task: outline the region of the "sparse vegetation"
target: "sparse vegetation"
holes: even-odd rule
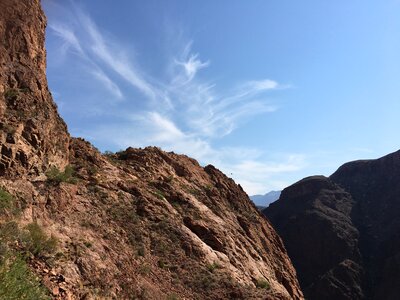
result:
[[[261,278],[257,279],[256,283],[256,287],[262,289],[270,289],[270,285],[268,281],[267,282],[264,278]]]
[[[22,87],[24,88],[20,88],[20,91],[25,94],[29,93],[31,91],[30,88],[26,87]]]
[[[142,246],[138,248],[137,252],[138,256],[143,256],[141,257],[145,256],[145,248]]]
[[[171,175],[166,178],[165,177],[165,181],[168,183],[171,183],[174,179],[174,177],[175,176]]]
[[[14,204],[14,197],[2,188],[0,188],[0,213],[4,213],[4,212],[13,208]]]
[[[73,175],[75,175],[75,172],[72,166],[68,165],[62,173],[58,168],[54,166],[49,169],[46,173],[47,179],[49,183],[55,184],[59,184],[62,182],[70,183],[73,184],[77,183],[77,178]]]
[[[171,294],[167,296],[167,300],[179,300],[179,297],[177,295],[173,293],[174,294]]]
[[[16,222],[11,221],[0,225],[0,299],[9,300],[23,299],[30,300],[35,300],[50,299],[46,290],[40,283],[34,274],[30,270],[25,260],[25,256],[21,250],[39,252],[43,251],[44,248],[48,249],[53,247],[53,239],[47,239],[47,236],[43,233],[38,225],[28,225],[27,230],[25,231],[20,230]],[[14,248],[17,241],[23,249],[18,248]],[[44,241],[45,247],[41,246]]]
[[[149,265],[145,264],[141,265],[138,269],[139,273],[143,275],[146,275],[150,273],[151,271],[151,269]]]
[[[156,190],[152,192],[155,196],[161,200],[165,199],[165,196],[163,192],[157,189]]]
[[[4,96],[7,101],[15,100],[17,98],[18,94],[18,90],[16,89],[7,89],[9,90],[5,91]]]
[[[43,230],[38,224],[39,223],[34,222],[27,225],[25,231],[22,236],[23,243],[28,251],[32,253],[33,255],[38,256],[42,256],[53,253],[56,249],[58,240],[53,236],[49,237],[45,234]]]
[[[200,196],[201,194],[202,193],[198,190],[194,188],[187,188],[186,191],[194,196]]]
[[[7,300],[17,300],[15,299],[24,300],[39,300],[50,299],[45,288],[41,285],[39,281],[29,269],[25,261],[20,256],[8,254],[6,258],[3,258],[0,262],[0,299]]]
[[[108,161],[114,165],[119,165],[120,161],[119,163],[119,158],[118,153],[113,153],[115,152],[109,151],[108,150],[103,153],[103,154],[108,160]]]
[[[212,274],[216,269],[220,269],[221,267],[218,263],[214,262],[211,264],[207,264],[207,265],[208,272],[209,270]]]
[[[2,128],[4,132],[10,135],[14,135],[16,131],[16,129],[12,126],[8,124],[4,124],[3,126],[2,124]]]
[[[160,259],[159,261],[158,259],[158,266],[162,269],[164,269],[168,267],[168,265],[164,260]]]
[[[84,244],[86,248],[91,248],[93,245],[91,242],[87,241],[85,241]]]
[[[99,169],[99,168],[93,165],[90,165],[87,169],[88,173],[90,176],[94,176],[98,173]]]

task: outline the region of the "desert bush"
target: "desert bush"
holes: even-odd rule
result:
[[[262,289],[270,289],[270,285],[268,281],[267,282],[264,278],[261,278],[257,279],[256,283],[256,287]]]
[[[0,213],[2,213],[13,208],[14,204],[14,197],[2,188],[0,188]]]
[[[220,269],[221,267],[218,263],[214,262],[211,264],[207,264],[207,265],[208,272],[209,270],[212,274],[216,269]]]
[[[73,175],[75,175],[75,172],[72,166],[67,166],[63,172],[60,171],[57,167],[53,166],[46,173],[48,183],[49,182],[54,184],[58,184],[62,182],[65,182],[73,184],[77,183],[77,178]]]
[[[152,191],[153,196],[154,195],[161,200],[165,199],[165,196],[163,192],[157,189],[154,191]]]
[[[167,300],[179,300],[179,298],[176,294],[172,293],[174,294],[170,294],[167,296]]]
[[[20,256],[11,256],[0,261],[0,299],[5,300],[39,300],[50,299],[45,288],[41,285],[39,281],[29,269],[25,261]]]
[[[57,240],[54,236],[48,237],[44,232],[42,228],[35,222],[27,225],[26,227],[26,231],[23,233],[22,238],[23,243],[27,250],[36,256],[42,256],[46,254],[51,254],[56,250],[57,244]]]

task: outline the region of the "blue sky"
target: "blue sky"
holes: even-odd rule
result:
[[[400,0],[377,1],[343,0],[333,1],[307,0],[303,1],[273,0],[232,1],[224,0],[175,0],[117,1],[78,1],[42,0],[49,22],[46,38],[49,86],[72,135],[84,137],[101,150],[117,151],[129,146],[140,147],[152,145],[194,157],[203,165],[211,163],[241,184],[249,194],[258,194],[282,188],[306,176],[316,174],[331,175],[343,162],[364,158],[375,158],[399,149],[400,109]]]

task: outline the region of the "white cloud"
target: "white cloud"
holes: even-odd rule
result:
[[[111,49],[109,44],[107,45],[103,36],[89,16],[85,14],[80,10],[77,10],[77,14],[80,22],[90,37],[91,42],[88,46],[97,57],[99,59],[115,72],[146,95],[154,100],[156,92],[152,86],[142,78],[139,70],[133,67],[131,61],[122,55],[120,53],[120,48],[115,49]]]
[[[196,54],[191,53],[192,42],[188,42],[181,54],[181,59],[174,59],[175,64],[179,67],[183,67],[184,72],[184,76],[180,74],[174,78],[174,83],[179,85],[186,84],[193,80],[196,75],[198,71],[209,66],[209,61],[203,62],[198,58],[199,56],[196,52]]]
[[[279,179],[280,175],[298,171],[305,166],[305,159],[300,155],[288,155],[275,159],[267,159],[265,153],[259,149],[236,147],[215,147],[215,141],[231,133],[249,118],[259,114],[271,113],[279,109],[278,105],[268,100],[267,92],[287,88],[272,79],[250,80],[237,84],[227,91],[221,92],[214,83],[199,78],[198,73],[211,65],[209,61],[200,59],[200,55],[192,51],[193,42],[184,44],[180,52],[170,58],[171,70],[169,78],[152,77],[134,62],[132,55],[110,35],[101,30],[87,14],[74,4],[73,11],[74,20],[50,22],[50,29],[63,42],[61,47],[65,55],[69,51],[81,58],[89,73],[113,96],[113,100],[129,99],[129,91],[121,88],[128,84],[141,92],[142,98],[131,100],[146,104],[130,110],[126,100],[114,106],[112,110],[108,107],[102,107],[101,102],[94,108],[97,114],[106,114],[115,123],[94,124],[92,129],[79,130],[83,135],[97,141],[107,141],[115,150],[130,146],[143,147],[149,145],[159,146],[166,150],[186,154],[195,158],[204,164],[212,163],[239,182],[249,194],[265,193],[268,188],[275,189],[282,188],[287,182]]]
[[[83,56],[84,56],[84,52],[76,36],[72,30],[64,25],[59,24],[55,23],[50,23],[49,26],[50,29],[53,30],[54,34],[63,40],[64,44],[63,42],[62,50],[64,53],[70,49],[71,47],[76,51],[78,55]]]
[[[120,89],[117,84],[116,84],[100,69],[94,69],[90,70],[91,75],[92,74],[105,85],[106,88],[118,99],[122,99],[123,97],[123,95]]]
[[[267,90],[276,89],[279,87],[279,84],[275,81],[268,79],[263,79],[265,80],[253,81],[249,81],[247,84],[249,90],[259,91],[263,91]]]
[[[292,183],[286,179],[281,179],[287,177],[288,174],[304,169],[307,165],[305,156],[298,154],[286,154],[274,159],[269,159],[259,155],[255,157],[251,157],[240,160],[236,160],[236,162],[228,165],[224,163],[222,164],[221,169],[240,183],[246,192],[250,195],[263,194],[271,190],[280,190]]]

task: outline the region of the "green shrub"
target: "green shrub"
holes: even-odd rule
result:
[[[19,299],[26,300],[40,300],[49,299],[47,291],[40,283],[34,274],[30,270],[25,260],[26,255],[23,252],[23,250],[28,251],[39,252],[44,250],[49,251],[55,247],[55,239],[47,237],[35,222],[27,226],[26,231],[21,231],[16,222],[13,221],[0,224],[0,299],[5,300],[15,300]],[[17,244],[21,245],[23,248],[14,248]],[[20,243],[16,243],[18,240]]]
[[[270,289],[270,285],[268,281],[267,282],[264,278],[261,278],[257,279],[256,283],[256,287],[262,289]]]
[[[140,266],[139,265],[138,271],[140,274],[145,275],[149,274],[151,271],[151,269],[149,265],[145,264],[144,264]]]
[[[14,204],[14,197],[2,188],[0,188],[0,213],[6,212],[5,211],[13,208]]]
[[[179,300],[179,297],[177,295],[173,293],[174,294],[171,294],[167,296],[167,300]]]
[[[91,242],[87,241],[85,241],[84,244],[87,248],[91,248],[93,245]]]
[[[165,199],[165,196],[163,192],[157,189],[151,193],[153,193],[153,195],[154,195],[161,200]]]
[[[22,238],[24,245],[29,252],[36,256],[42,256],[46,254],[51,254],[56,250],[57,244],[57,240],[54,236],[48,237],[44,232],[42,228],[35,222],[27,225],[26,230]]]
[[[161,259],[159,260],[158,261],[158,267],[162,269],[167,268],[168,264],[163,260]]]
[[[168,183],[171,183],[174,179],[174,177],[175,176],[171,175],[166,178],[165,177],[165,181]]]
[[[25,261],[20,256],[9,256],[8,258],[4,258],[0,263],[0,299],[5,300],[39,300],[50,299],[47,294],[46,290],[40,283],[36,277],[29,269]]]
[[[6,243],[10,242],[15,241],[19,238],[20,234],[20,231],[16,222],[12,221],[11,222],[7,222],[0,225],[0,241]]]
[[[209,270],[212,274],[216,269],[220,269],[221,267],[218,263],[214,262],[211,264],[207,264],[207,265],[208,272]]]
[[[47,179],[49,183],[58,184],[62,182],[65,182],[73,184],[77,183],[77,179],[78,178],[74,177],[75,172],[72,166],[67,166],[64,171],[65,172],[61,172],[57,167],[53,166],[46,173]]]

